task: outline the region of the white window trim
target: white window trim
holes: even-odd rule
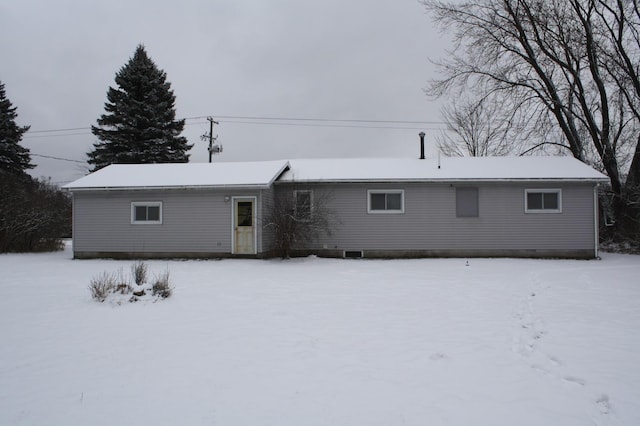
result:
[[[405,210],[405,198],[403,189],[388,189],[383,190],[367,190],[367,212],[370,214],[404,214]],[[401,206],[400,210],[371,210],[371,194],[401,194]]]
[[[139,201],[135,202],[131,202],[131,224],[138,225],[157,225],[163,223],[163,203],[160,201]],[[159,207],[159,220],[155,221],[135,221],[135,208],[139,206]]]
[[[550,188],[538,189],[533,188],[529,189],[525,189],[524,196],[524,203],[525,213],[546,214],[553,214],[562,213],[562,189],[556,188]],[[527,202],[527,195],[530,193],[558,193],[558,209],[529,209]]]
[[[309,194],[310,206],[309,205],[310,213],[310,217],[305,221],[309,221],[311,220],[311,216],[313,216],[314,206],[314,197],[313,190],[295,190],[293,191],[294,201],[294,211],[296,207],[297,209],[297,197],[298,193],[307,193]],[[295,213],[297,217],[297,210]]]

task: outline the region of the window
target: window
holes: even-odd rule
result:
[[[479,192],[477,187],[456,187],[456,217],[479,217]]]
[[[562,204],[561,189],[525,189],[525,213],[562,213]]]
[[[253,226],[253,201],[238,201],[237,204],[236,211],[237,215],[236,224],[239,227],[249,227]]]
[[[404,190],[368,190],[368,213],[404,213]]]
[[[162,202],[131,202],[131,224],[162,224]]]
[[[312,212],[313,196],[312,191],[308,190],[294,190],[295,216],[296,218],[302,220],[310,220]]]

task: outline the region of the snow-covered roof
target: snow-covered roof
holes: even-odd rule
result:
[[[276,161],[207,163],[136,164],[116,164],[108,166],[64,186],[64,188],[72,190],[95,189],[144,189],[173,188],[210,188],[223,187],[246,188],[268,188],[289,164],[285,159]]]
[[[270,161],[238,162],[111,165],[64,186],[71,190],[118,189],[197,188],[233,187],[238,188],[268,188],[276,180],[284,182],[438,182],[487,181],[607,181],[606,176],[572,157],[444,157],[427,159],[373,158],[351,159],[303,159]]]
[[[607,180],[606,176],[572,157],[530,156],[522,157],[448,157],[420,159],[380,158],[348,159],[302,159],[290,160],[290,167],[278,181],[293,182],[388,182],[405,181],[430,182],[441,181],[445,182],[468,181],[534,181],[538,180],[553,181],[602,181]]]

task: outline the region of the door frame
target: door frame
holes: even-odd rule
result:
[[[236,201],[251,201],[253,206],[252,218],[253,236],[253,253],[241,253],[246,254],[253,255],[257,254],[257,207],[257,196],[231,196],[231,253],[236,254],[236,222],[237,217],[236,206]]]

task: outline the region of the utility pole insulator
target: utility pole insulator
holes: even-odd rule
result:
[[[222,153],[222,145],[213,145],[218,136],[213,136],[213,128],[214,124],[218,124],[220,122],[214,121],[212,117],[207,118],[210,124],[210,129],[209,133],[201,136],[201,139],[210,141],[209,142],[208,150],[209,154],[209,163],[213,162],[212,161],[212,157],[214,153]]]

